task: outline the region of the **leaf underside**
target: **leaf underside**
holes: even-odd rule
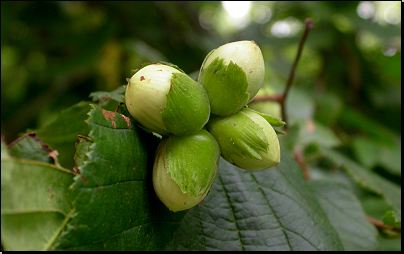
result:
[[[1,239],[4,250],[17,251],[47,250],[59,234],[64,224],[65,218],[68,217],[72,208],[70,203],[66,198],[68,187],[73,181],[73,174],[65,169],[47,163],[16,158],[8,155],[7,149],[2,141],[1,176]],[[23,148],[14,146],[14,149],[18,149]]]

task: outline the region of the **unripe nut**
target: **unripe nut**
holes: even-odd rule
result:
[[[194,133],[202,129],[209,119],[210,113],[209,99],[203,87],[184,73],[178,69],[168,65],[158,63],[148,65],[142,68],[131,77],[125,92],[125,101],[128,111],[137,122],[146,129],[162,135],[168,135],[172,133],[179,135]]]
[[[208,131],[215,137],[219,144],[222,157],[229,162],[243,169],[251,171],[258,171],[273,167],[280,163],[280,150],[279,141],[275,131],[269,122],[257,112],[250,109],[244,108],[237,113],[227,117],[212,117],[207,125]]]
[[[262,86],[265,73],[265,67],[262,53],[258,45],[253,41],[238,41],[223,45],[209,53],[206,57],[202,65],[198,79],[198,82],[203,85],[209,97],[212,113],[216,115],[227,116],[235,113],[252,100]]]
[[[175,212],[188,209],[198,204],[207,194],[210,190],[216,177],[220,155],[220,149],[218,144],[214,137],[203,129],[195,134],[183,135],[181,136],[173,135],[163,139],[159,145],[157,150],[153,168],[153,184],[156,194],[166,207]]]

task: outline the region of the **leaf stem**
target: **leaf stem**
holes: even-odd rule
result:
[[[296,147],[294,150],[294,157],[297,162],[301,168],[303,173],[304,178],[308,181],[309,179],[310,181],[311,176],[309,168],[305,162],[303,156],[303,152],[301,148],[300,147]]]
[[[379,221],[368,215],[366,215],[367,219],[380,231],[385,229],[393,231],[399,234],[401,234],[401,229],[391,226],[389,226],[380,221]]]
[[[279,93],[275,94],[268,95],[268,94],[259,95],[255,97],[254,97],[253,101],[255,102],[260,101],[274,101],[281,102],[282,98],[283,98],[283,94]]]

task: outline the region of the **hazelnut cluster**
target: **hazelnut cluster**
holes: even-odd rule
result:
[[[239,41],[226,44],[210,52],[206,57],[201,67],[197,82],[191,78],[175,65],[163,63],[150,64],[143,67],[130,78],[125,93],[125,104],[129,112],[142,128],[159,134],[163,137],[157,149],[153,169],[153,185],[159,199],[171,210],[175,212],[188,209],[198,204],[210,191],[217,173],[220,155],[229,162],[243,169],[253,171],[267,169],[280,163],[280,148],[277,135],[270,123],[272,117],[245,107],[255,96],[263,84],[265,69],[263,57],[260,49],[254,41]]]

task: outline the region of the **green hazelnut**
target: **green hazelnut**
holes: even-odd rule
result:
[[[279,141],[275,131],[267,119],[262,116],[262,114],[250,109],[244,108],[232,116],[223,117],[217,116],[210,119],[207,125],[208,131],[215,137],[219,144],[222,157],[229,162],[243,169],[253,171],[257,171],[273,167],[280,163],[280,150]]]
[[[216,115],[227,116],[235,113],[252,100],[262,86],[265,73],[264,59],[261,51],[258,45],[253,41],[239,41],[226,44],[210,52],[206,57],[203,63],[199,74],[198,81],[205,89],[209,97],[212,113]]]
[[[171,135],[167,138],[162,139],[157,150],[153,168],[153,185],[156,193],[159,198],[170,210],[175,212],[188,209],[198,204],[207,194],[210,190],[216,177],[220,155],[220,149],[218,144],[214,137],[206,130],[202,129],[197,133],[179,136],[175,135]]]
[[[194,133],[202,129],[209,119],[210,113],[209,99],[203,87],[180,70],[168,65],[158,63],[145,66],[135,73],[129,80],[125,93],[125,100],[126,106],[129,112],[138,123],[146,129],[162,135],[168,135],[171,133],[178,135]]]

